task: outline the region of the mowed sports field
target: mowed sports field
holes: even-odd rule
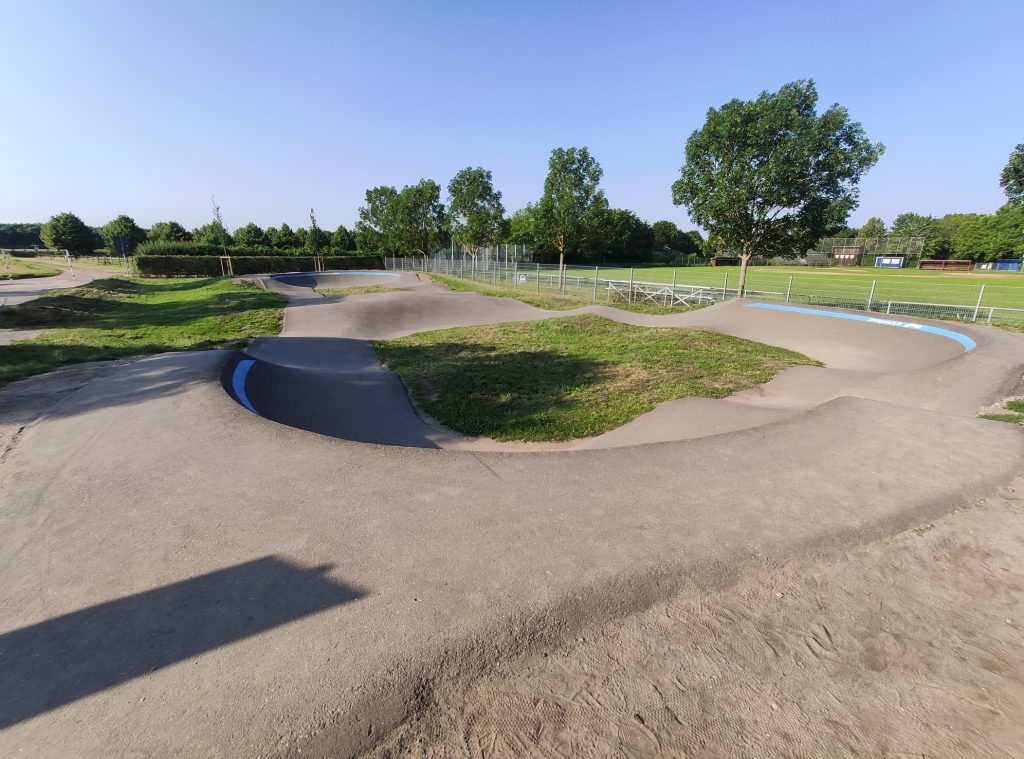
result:
[[[747,291],[785,294],[792,276],[794,293],[814,292],[828,294],[866,297],[875,281],[875,301],[896,301],[974,305],[985,286],[981,305],[1003,308],[1024,308],[1024,274],[1004,272],[947,272],[861,267],[751,266],[748,271]],[[666,284],[672,284],[674,273],[677,285],[694,285],[722,287],[728,276],[728,287],[734,288],[738,282],[739,267],[704,267],[658,267],[636,268],[632,270],[633,281]],[[626,268],[569,267],[570,288],[580,278],[582,287],[597,274],[603,280],[630,280],[631,269]]]

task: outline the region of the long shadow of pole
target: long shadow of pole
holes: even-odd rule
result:
[[[328,565],[306,569],[272,555],[166,586],[103,603],[0,635],[0,725],[1,729],[134,678],[275,627],[360,598],[366,593],[325,577],[332,567]]]

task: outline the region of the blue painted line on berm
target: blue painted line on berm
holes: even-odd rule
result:
[[[246,379],[248,374],[252,367],[256,362],[252,359],[242,359],[235,367],[232,377],[232,389],[238,401],[249,410],[254,413],[258,413],[248,398],[245,389]]]
[[[930,325],[887,319],[859,314],[853,314],[809,308],[767,303],[747,304],[747,307],[774,310],[844,319],[883,326],[903,328],[938,335],[956,341],[964,347],[965,352],[973,350],[976,346],[976,342],[964,334],[947,329]]]

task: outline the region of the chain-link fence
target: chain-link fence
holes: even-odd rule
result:
[[[1024,327],[1024,281],[1018,286],[999,279],[986,282],[936,282],[934,278],[889,274],[819,272],[797,274],[756,268],[748,270],[744,295],[748,298],[882,313]],[[581,267],[534,264],[453,256],[385,258],[387,269],[418,271],[473,280],[495,287],[572,295],[595,302],[646,303],[665,306],[687,306],[716,302],[738,296],[739,272],[735,267],[718,269]]]

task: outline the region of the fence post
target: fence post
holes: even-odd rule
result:
[[[671,305],[675,307],[676,294],[677,270],[673,268],[672,276],[671,293]]]
[[[540,264],[538,263],[536,267],[537,290],[538,294],[541,290],[540,279]]]
[[[727,299],[729,275],[727,271],[724,276],[723,293],[723,301]]]
[[[982,283],[980,290],[978,298],[971,322],[976,322],[980,310],[986,287],[986,285]]]
[[[872,311],[872,307],[875,293],[876,289],[877,281],[873,279],[871,286],[868,299],[867,306],[867,311]]]
[[[787,303],[791,303],[791,296],[793,280],[792,274],[788,279],[785,301]]]
[[[634,274],[634,270],[631,266],[630,270],[629,287],[627,298],[627,303],[632,304]]]
[[[599,267],[595,266],[594,274],[593,297],[593,301],[596,302],[597,300],[598,285],[599,273]]]

